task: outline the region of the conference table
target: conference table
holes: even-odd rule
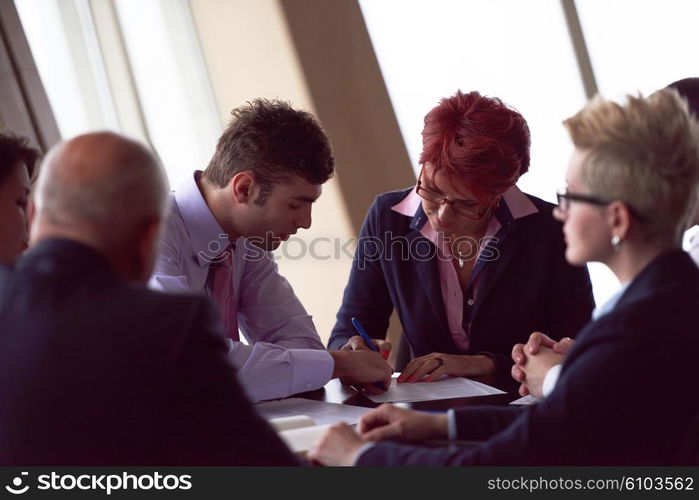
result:
[[[494,383],[491,377],[472,377],[473,380],[492,386],[504,391],[510,391],[504,393],[462,398],[454,398],[404,403],[396,403],[397,406],[423,411],[434,412],[445,412],[451,408],[487,405],[503,406],[519,398],[514,382],[504,385]],[[294,395],[293,398],[302,398],[311,400],[369,408],[374,408],[381,405],[370,399],[361,392],[350,386],[343,385],[338,379],[332,379],[323,388],[316,390]],[[468,441],[452,441],[440,439],[434,439],[421,442],[422,446],[432,447],[455,446],[462,448],[467,448],[479,443]],[[305,452],[301,452],[300,456],[305,458]]]

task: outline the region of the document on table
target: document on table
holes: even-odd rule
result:
[[[522,397],[509,403],[511,405],[530,405],[535,404],[540,402],[540,400],[531,395],[527,395],[527,396]]]
[[[278,401],[273,401],[256,404],[255,407],[262,417],[268,420],[301,415],[308,416],[317,425],[334,424],[340,422],[345,422],[351,425],[357,423],[360,417],[372,409],[354,406],[310,400],[299,398],[288,398]]]
[[[378,395],[366,395],[373,401],[378,403],[389,402],[412,402],[456,398],[480,396],[505,393],[503,391],[485,384],[461,377],[446,377],[437,381],[429,382],[403,383],[399,385],[394,377],[388,391]]]

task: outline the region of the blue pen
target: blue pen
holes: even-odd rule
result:
[[[356,317],[352,317],[351,321],[354,327],[362,338],[367,346],[374,352],[378,352],[380,351],[378,347],[369,336],[359,321]],[[388,390],[386,386],[383,382],[376,382],[372,384],[378,388],[384,391]]]

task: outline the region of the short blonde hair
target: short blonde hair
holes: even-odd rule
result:
[[[699,180],[699,123],[689,115],[686,103],[674,89],[663,89],[646,98],[628,95],[624,105],[597,97],[575,115],[563,122],[576,148],[587,153],[581,171],[582,179],[595,195],[610,201],[619,200],[627,204],[636,216],[646,238],[669,238],[678,242],[694,204]]]

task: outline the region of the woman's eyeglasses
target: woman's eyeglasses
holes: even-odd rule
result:
[[[559,214],[563,215],[567,214],[571,202],[581,202],[595,205],[605,207],[617,200],[608,200],[600,197],[575,193],[570,192],[566,189],[557,192],[558,205],[555,209]],[[622,200],[618,200],[622,202],[633,216],[640,221],[646,221],[647,219],[636,209],[628,203]]]
[[[416,193],[423,199],[433,204],[440,205],[449,204],[455,213],[474,220],[482,220],[493,206],[493,202],[489,203],[486,207],[482,207],[477,201],[459,199],[451,200],[441,194],[424,187],[421,182],[422,170],[416,184]]]
[[[601,206],[607,206],[612,202],[596,196],[572,193],[567,190],[557,191],[558,208],[562,213],[566,213],[569,209],[571,201],[580,202]]]

